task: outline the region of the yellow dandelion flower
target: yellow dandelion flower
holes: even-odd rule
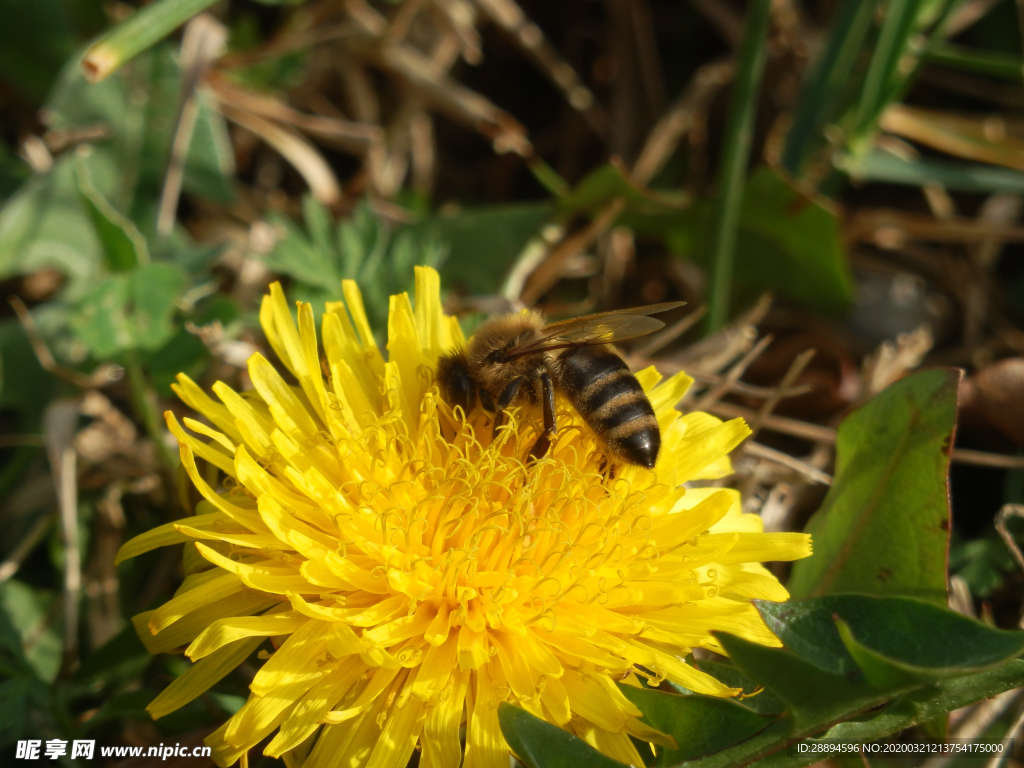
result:
[[[737,491],[683,486],[687,481],[721,477],[732,471],[727,455],[749,432],[746,424],[673,409],[692,381],[682,374],[661,383],[653,367],[637,374],[655,409],[664,441],[654,470],[625,465],[611,478],[595,437],[565,402],[558,403],[560,429],[544,459],[524,462],[538,431],[532,418],[513,416],[492,445],[485,413],[466,420],[440,400],[432,374],[439,356],[465,341],[456,320],[442,313],[437,272],[417,270],[414,306],[406,295],[391,297],[387,361],[375,344],[358,289],[345,282],[345,303],[328,303],[322,322],[322,359],[310,306],[299,303],[297,326],[278,284],[263,301],[260,317],[269,342],[298,385],[291,384],[259,353],[247,363],[254,391],[239,393],[220,382],[212,387],[218,403],[182,374],[176,392],[210,424],[166,414],[185,469],[203,498],[194,515],[137,537],[121,548],[119,561],[163,545],[186,541],[184,582],[171,601],[134,619],[139,633],[154,654],[182,647],[194,664],[150,704],[156,719],[200,696],[269,639],[274,649],[252,680],[248,702],[207,740],[219,765],[228,766],[273,733],[264,754],[284,757],[289,766],[403,768],[418,745],[423,768],[460,768],[508,768],[508,749],[498,725],[497,704],[507,700],[578,735],[605,754],[636,766],[644,764],[630,738],[665,744],[616,685],[668,679],[696,692],[725,696],[738,693],[683,660],[694,647],[719,649],[711,631],[724,630],[764,644],[778,645],[749,600],[785,600],[788,593],[759,562],[796,559],[811,553],[807,535],[763,533],[759,517],[741,513]]]

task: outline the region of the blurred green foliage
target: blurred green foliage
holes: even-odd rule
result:
[[[598,158],[570,183],[546,167],[541,195],[499,204],[434,200],[404,187],[389,201],[362,198],[343,215],[300,193],[260,208],[251,178],[239,178],[229,127],[211,95],[200,89],[195,124],[184,159],[182,216],[166,235],[157,231],[158,210],[181,105],[183,79],[175,40],[159,41],[98,84],[86,82],[79,63],[88,41],[113,26],[99,0],[7,0],[0,29],[0,96],[13,115],[0,146],[0,277],[10,289],[53,271],[55,287],[30,308],[38,340],[9,312],[0,323],[0,404],[6,433],[18,438],[0,448],[5,559],[28,541],[17,575],[0,581],[0,751],[19,738],[99,738],[115,744],[130,727],[167,739],[216,725],[240,707],[248,689],[241,675],[228,676],[211,694],[153,724],[144,707],[188,665],[177,657],[149,655],[125,618],[158,602],[172,586],[175,564],[155,552],[119,566],[119,613],[108,632],[63,624],[65,554],[42,437],[44,413],[59,398],[81,397],[81,380],[110,364],[128,375],[104,389],[119,414],[166,449],[156,406],[180,371],[206,384],[226,374],[218,343],[258,343],[257,292],[241,290],[240,270],[225,268],[229,245],[185,224],[192,212],[213,210],[238,230],[260,222],[274,235],[272,245],[242,255],[289,282],[289,297],[314,303],[341,299],[341,280],[359,282],[373,326],[385,333],[389,296],[410,289],[414,264],[439,267],[447,290],[477,298],[503,293],[509,272],[547,224],[578,228],[621,201],[615,225],[630,228],[644,248],[712,270],[711,228],[717,204],[713,186],[681,192],[686,158],[674,157],[651,187],[634,184],[621,164]],[[878,739],[915,724],[943,721],[947,712],[1024,682],[1019,640],[940,609],[948,566],[982,599],[1000,590],[1014,563],[996,535],[955,544],[948,564],[945,446],[956,409],[949,372],[932,372],[901,382],[848,419],[840,429],[838,478],[814,525],[818,553],[794,570],[793,593],[813,598],[791,610],[759,606],[786,646],[768,650],[723,636],[733,661],[705,663],[706,671],[757,696],[738,703],[650,690],[625,690],[651,725],[673,732],[678,749],[661,753],[658,764],[730,765],[763,758],[786,742],[827,728],[830,735]],[[856,298],[836,197],[851,178],[916,186],[932,182],[967,192],[1024,191],[1024,173],[969,160],[894,156],[876,141],[883,112],[907,94],[925,62],[1019,84],[1022,58],[1011,1],[954,38],[950,29],[964,0],[841,0],[836,6],[824,43],[803,82],[776,164],[755,163],[746,182],[737,234],[734,306],[770,289],[793,306],[840,318]],[[174,467],[135,466],[121,454],[113,469],[84,465],[76,510],[83,554],[100,538],[110,487],[125,493],[123,538],[164,522],[190,503],[189,491],[168,483],[154,491],[132,486],[148,472],[174,477]],[[507,737],[530,767],[615,762],[594,755],[585,744],[518,711],[500,713]],[[292,0],[223,3],[233,55],[259,49],[287,28]],[[230,80],[261,93],[285,93],[302,83],[316,60],[302,47],[234,66]],[[934,650],[937,637],[950,654],[940,663],[916,663],[892,637]],[[21,142],[29,136],[47,143],[46,161],[26,162]],[[46,344],[61,369],[45,371],[31,342]],[[79,639],[75,664],[64,658],[69,634]],[[417,199],[396,218],[381,211]],[[868,603],[836,591],[877,593]]]

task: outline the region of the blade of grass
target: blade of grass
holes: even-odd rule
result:
[[[931,159],[906,160],[890,153],[877,149],[860,158],[843,157],[836,160],[836,167],[861,180],[920,186],[931,183],[940,185],[948,190],[989,193],[995,192],[1024,193],[1024,174],[1017,170],[970,163],[961,163]]]
[[[919,11],[920,0],[891,0],[884,16],[877,44],[872,57],[856,109],[855,125],[850,144],[855,155],[867,150],[874,136],[876,122],[883,109],[893,97],[893,83],[906,78],[899,76],[901,63]]]
[[[836,16],[825,49],[804,86],[793,122],[788,132],[782,162],[784,167],[792,174],[798,175],[810,152],[810,145],[818,139],[820,130],[834,116],[836,96],[841,93],[864,43],[877,7],[877,0],[846,0]]]
[[[929,46],[924,55],[928,62],[960,70],[989,76],[1016,83],[1020,83],[1024,77],[1024,61],[1017,55],[995,51],[971,49],[964,46],[942,42],[936,42]]]
[[[736,81],[732,95],[720,166],[718,210],[713,237],[713,270],[709,300],[708,333],[714,333],[728,321],[733,266],[740,212],[749,157],[752,143],[757,101],[766,57],[766,40],[770,14],[771,0],[754,0],[749,6]]]
[[[87,79],[91,82],[100,82],[123,64],[159,41],[191,18],[213,5],[216,0],[159,0],[136,12],[104,35],[87,50],[81,62]]]

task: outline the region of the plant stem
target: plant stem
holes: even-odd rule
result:
[[[104,35],[87,50],[81,62],[86,78],[91,82],[101,81],[119,67],[169,34],[189,19],[212,5],[217,0],[159,0],[139,10]]]
[[[155,395],[151,390],[136,353],[131,350],[125,353],[124,363],[130,387],[131,396],[136,417],[142,422],[147,435],[155,446],[169,496],[172,500],[176,498],[177,461],[165,442],[162,422],[155,401]]]
[[[733,266],[742,199],[753,134],[758,93],[765,63],[767,30],[770,19],[771,0],[750,0],[745,31],[741,47],[739,67],[731,100],[720,165],[718,206],[713,239],[713,269],[709,299],[708,332],[715,332],[728,321]]]

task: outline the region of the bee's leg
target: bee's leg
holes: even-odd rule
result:
[[[487,412],[495,412],[496,409],[494,400],[490,393],[486,390],[481,388],[479,392],[481,403]]]
[[[542,405],[544,429],[531,449],[529,456],[531,460],[543,457],[549,449],[551,437],[555,434],[557,427],[555,412],[554,392],[550,376],[545,371],[540,377],[542,388]]]
[[[496,403],[496,410],[492,435],[492,440],[496,438],[500,427],[504,424],[505,409],[511,404],[523,382],[523,378],[517,378],[508,384],[500,394]]]

